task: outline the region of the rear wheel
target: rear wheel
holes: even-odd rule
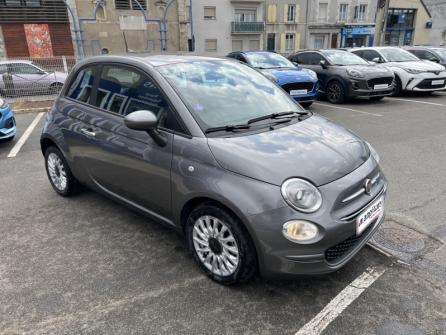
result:
[[[69,196],[75,193],[79,189],[79,184],[75,178],[72,174],[70,169],[65,159],[59,149],[53,146],[51,146],[46,150],[45,155],[45,164],[48,177],[53,188],[59,195],[64,196]]]
[[[257,268],[256,263],[256,256],[254,247],[249,237],[242,227],[240,222],[234,215],[218,205],[211,203],[205,203],[195,208],[189,216],[186,228],[186,233],[188,244],[194,259],[200,268],[212,279],[220,284],[229,285],[247,281],[255,274]]]
[[[300,105],[305,108],[306,108],[310,107],[313,103],[314,102],[300,102]]]
[[[330,82],[327,86],[326,93],[327,98],[330,103],[336,104],[340,104],[344,102],[345,100],[345,91],[341,82],[335,80]]]

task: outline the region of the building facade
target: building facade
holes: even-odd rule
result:
[[[62,0],[2,0],[0,4],[0,57],[37,57],[72,56],[74,52],[71,36],[69,20],[66,7]]]
[[[193,0],[193,19],[195,42],[195,52],[202,53],[220,55],[226,54],[232,51],[247,50],[262,50],[265,48],[264,43],[265,27],[264,16],[264,0]]]
[[[431,33],[433,24],[430,12],[422,0],[390,0],[387,5],[380,8],[377,16],[380,26],[377,30],[377,38],[380,43],[384,45],[396,46],[411,45],[426,45],[431,43]]]
[[[441,46],[446,47],[446,2],[437,0],[423,0],[430,13],[432,17],[432,27],[430,39],[430,44],[434,46]]]

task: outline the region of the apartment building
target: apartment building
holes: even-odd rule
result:
[[[232,51],[245,50],[262,50],[265,48],[264,43],[265,30],[264,13],[265,0],[194,0],[192,13],[193,17],[195,44],[195,52],[202,53],[220,55],[226,54]]]
[[[446,46],[446,1],[442,0],[423,0],[432,17],[432,27],[430,39],[430,44],[436,46]]]

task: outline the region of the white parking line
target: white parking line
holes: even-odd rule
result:
[[[324,309],[298,331],[295,335],[318,335],[350,305],[355,300],[385,272],[385,269],[377,269],[372,267],[369,268],[352,282],[324,307]]]
[[[417,100],[407,99],[397,98],[389,97],[389,99],[400,101],[408,102],[412,102],[416,103],[432,105],[437,106],[446,107],[446,104],[435,103],[426,101],[421,101]]]
[[[315,101],[314,105],[323,106],[328,108],[332,108],[344,110],[350,111],[362,114],[370,115],[379,117],[383,116],[383,115],[375,113],[367,112],[349,108],[336,106],[322,103],[316,102]]]
[[[46,112],[40,112],[34,119],[25,131],[18,141],[14,146],[9,153],[7,157],[10,158],[14,157],[17,155],[21,148],[29,137],[34,129],[37,125],[40,120],[45,113]]]

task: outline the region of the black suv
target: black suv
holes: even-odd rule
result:
[[[320,93],[325,94],[328,100],[332,103],[342,103],[351,98],[368,98],[371,100],[379,100],[386,96],[392,95],[393,89],[394,74],[391,70],[371,64],[359,57],[346,51],[340,50],[329,49],[325,50],[309,50],[301,51],[289,57],[289,59],[304,68],[311,69],[317,73],[319,81],[319,89]]]

